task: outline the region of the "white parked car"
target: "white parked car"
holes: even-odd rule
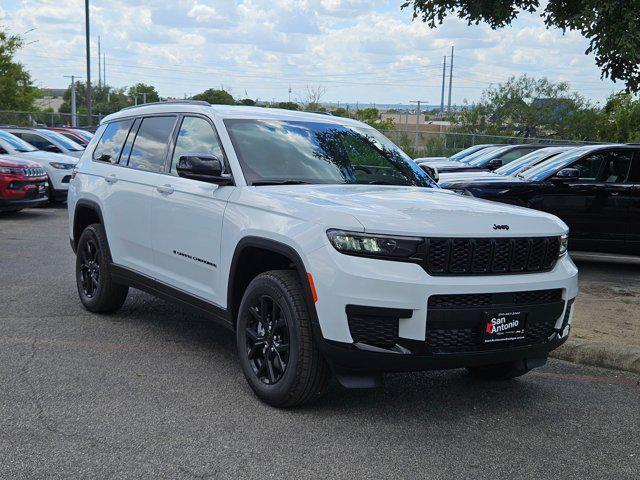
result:
[[[381,373],[463,367],[483,379],[511,379],[545,363],[548,353],[567,339],[577,290],[577,269],[566,253],[567,226],[556,217],[544,213],[465,197],[440,189],[415,163],[379,132],[361,122],[332,116],[253,107],[212,106],[204,102],[171,102],[125,109],[105,118],[79,163],[69,191],[69,233],[76,256],[76,279],[81,303],[92,312],[112,312],[122,307],[130,286],[176,302],[218,322],[235,332],[240,365],[250,386],[261,399],[274,406],[294,406],[312,399],[324,390],[332,373],[347,387],[377,386]]]
[[[15,136],[5,131],[0,130],[0,155],[10,155],[19,158],[33,161],[41,165],[44,169],[47,175],[49,184],[49,197],[51,201],[62,201],[66,200],[72,170],[79,161],[75,158],[60,154],[47,152],[36,149],[35,147]]]
[[[58,153],[78,158],[80,158],[84,150],[83,146],[57,132],[46,129],[21,127],[4,127],[1,129],[18,137],[42,151],[53,153]]]

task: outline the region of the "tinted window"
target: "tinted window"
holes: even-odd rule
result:
[[[99,161],[113,163],[117,163],[121,150],[133,121],[131,120],[124,120],[122,121],[116,121],[108,124],[93,153],[93,159]]]
[[[57,148],[52,142],[41,136],[33,133],[18,132],[14,134],[35,147],[40,150],[44,150],[48,147],[53,147]]]
[[[51,141],[55,141],[61,145],[66,149],[72,151],[79,151],[83,150],[82,146],[75,142],[66,138],[62,135],[57,132],[50,131],[46,130],[39,130],[40,134],[45,137]]]
[[[165,117],[149,117],[143,119],[134,141],[129,158],[128,165],[133,168],[153,172],[162,172],[164,168],[164,161],[167,145],[173,129],[176,116],[167,116]]]
[[[24,141],[18,137],[7,132],[0,131],[0,142],[5,142],[6,146],[5,149],[8,148],[9,150],[13,149],[18,152],[26,152],[38,150],[35,147]]]
[[[348,183],[435,186],[429,177],[408,157],[383,135],[371,128],[321,122],[261,120],[226,120],[225,124],[233,142],[246,179],[250,184],[289,181],[308,183]]]
[[[471,154],[481,150],[485,148],[487,148],[487,146],[483,145],[476,145],[467,148],[451,156],[450,159],[455,160],[459,160]]]
[[[599,178],[606,183],[624,183],[628,181],[629,174],[633,152],[629,151],[612,151],[605,154],[603,169]]]
[[[184,155],[194,155],[198,154],[207,155],[215,155],[222,163],[224,155],[220,140],[217,134],[209,122],[199,117],[185,117],[181,126],[172,158],[171,169],[171,173],[176,173],[176,168],[179,158]]]
[[[512,150],[506,153],[500,157],[501,162],[503,166],[508,164],[514,160],[521,158],[521,157],[530,153],[536,150],[536,148],[525,148],[519,149]]]
[[[523,178],[538,181],[547,179],[561,169],[570,166],[571,162],[583,155],[585,155],[585,151],[589,151],[592,147],[578,147],[559,154],[550,159],[546,160],[539,164],[517,175]]]
[[[578,170],[580,174],[579,178],[580,180],[593,181],[597,179],[604,160],[609,154],[609,152],[602,152],[587,156],[570,165],[570,167]]]

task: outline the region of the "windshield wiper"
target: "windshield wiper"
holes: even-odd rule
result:
[[[276,185],[293,185],[306,184],[310,184],[310,182],[299,180],[264,180],[260,181],[252,182],[252,186]]]

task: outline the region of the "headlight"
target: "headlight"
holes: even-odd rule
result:
[[[366,256],[397,259],[413,257],[417,252],[418,246],[424,241],[421,238],[366,234],[332,229],[327,231],[327,235],[332,245],[340,252],[349,255]]]
[[[568,234],[565,234],[560,237],[560,246],[559,255],[560,257],[566,254],[568,249]]]
[[[57,169],[63,169],[68,170],[73,169],[75,165],[74,164],[70,164],[57,162],[49,162],[49,165]]]
[[[18,174],[23,173],[23,169],[21,168],[7,167],[0,167],[0,173],[5,174]]]

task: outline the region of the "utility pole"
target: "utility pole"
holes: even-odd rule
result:
[[[69,76],[64,76],[71,79],[71,127],[78,127],[77,117],[76,96],[76,78],[80,78],[82,77],[77,77],[73,75]]]
[[[147,93],[145,92],[142,93],[143,100],[143,104],[145,104],[148,102],[146,101]]]
[[[449,83],[448,100],[448,105],[447,110],[450,111],[451,109],[452,84],[453,69],[454,51],[454,47],[453,44],[451,48],[450,67]]]
[[[87,117],[87,125],[92,125],[92,103],[91,80],[91,67],[90,44],[90,28],[89,5],[89,0],[85,0],[85,26],[86,48],[86,62],[87,76],[86,95]]]
[[[446,77],[446,56],[444,56],[443,65],[442,81],[441,98],[441,105],[440,107],[441,115],[444,110],[445,87]]]
[[[106,86],[106,53],[103,52],[103,67],[102,71],[103,79],[103,85]]]
[[[410,101],[410,103],[416,103],[417,105],[416,122],[415,143],[415,148],[417,151],[419,139],[419,126],[421,114],[421,104],[422,102],[426,103],[428,101],[422,100],[418,100],[414,101]]]
[[[101,65],[101,49],[100,36],[98,36],[98,44],[97,42],[98,50],[98,87],[102,86],[101,85],[102,80]]]

